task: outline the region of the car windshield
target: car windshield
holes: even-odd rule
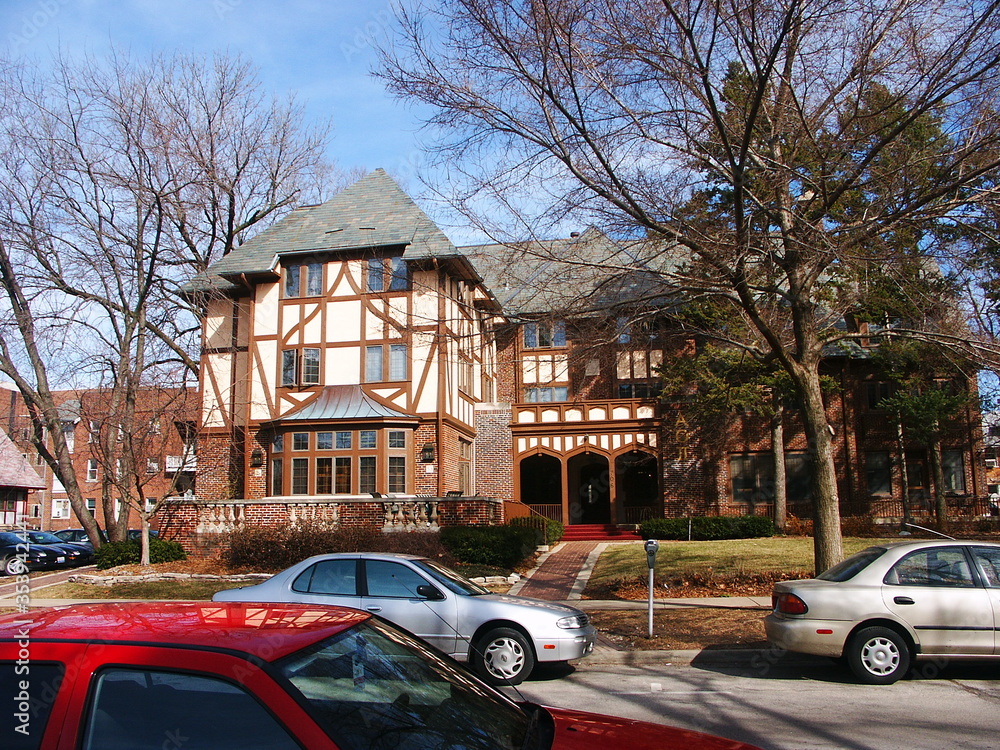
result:
[[[456,572],[432,560],[422,559],[415,563],[419,566],[439,583],[454,593],[467,596],[489,594],[489,590],[468,580]]]
[[[370,620],[274,663],[304,700],[309,712],[343,750],[360,750],[368,748],[391,748],[395,750],[423,750],[427,748],[467,748],[471,750],[520,750],[531,727],[528,713],[428,646],[379,621]]]
[[[64,544],[65,540],[61,539],[54,534],[47,532],[32,531],[27,533],[28,540],[32,543],[37,544]]]
[[[848,558],[819,575],[817,578],[825,581],[840,582],[846,581],[852,578],[881,556],[888,550],[884,547],[870,547]]]

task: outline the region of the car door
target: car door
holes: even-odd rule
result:
[[[445,591],[404,561],[367,559],[365,563],[365,577],[366,587],[362,596],[362,608],[384,618],[416,635],[445,653],[451,654],[455,653],[457,608],[454,594]],[[431,586],[439,593],[442,599],[430,599],[417,593],[417,588],[424,585]]]
[[[336,558],[319,561],[303,570],[291,583],[291,600],[303,603],[333,605],[360,608],[361,604],[358,587],[360,559],[356,558]]]
[[[932,546],[910,552],[898,561],[885,577],[882,589],[885,607],[917,631],[923,654],[992,654],[994,649],[994,613],[990,595],[974,573],[964,548],[957,546]]]
[[[970,548],[984,582],[994,612],[994,623],[1000,629],[1000,548],[981,546],[975,546]],[[994,653],[1000,654],[1000,630],[994,629]]]

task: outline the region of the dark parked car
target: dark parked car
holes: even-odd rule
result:
[[[66,552],[60,548],[45,544],[34,544],[28,539],[12,532],[0,532],[0,567],[5,575],[17,575],[29,570],[36,570],[60,567],[67,564]]]
[[[18,535],[26,535],[32,546],[40,544],[62,550],[66,558],[66,566],[78,566],[90,564],[94,559],[94,551],[92,546],[89,542],[72,542],[66,541],[52,533],[43,531],[28,531],[23,534],[17,531]]]
[[[79,528],[58,530],[52,533],[64,541],[85,544],[92,548],[89,538],[85,529]],[[141,530],[137,529],[129,529],[126,537],[130,540],[139,539],[141,535]],[[159,537],[159,532],[151,529],[149,533],[151,537]],[[107,542],[107,537],[103,529],[100,532],[101,539]]]
[[[366,612],[314,604],[152,603],[79,605],[0,616],[0,695],[9,703],[0,714],[0,746],[7,750],[275,750],[416,750],[447,748],[470,750],[595,750],[627,747],[632,750],[755,750],[747,744],[663,725],[513,701],[482,682],[448,657]],[[26,632],[30,634],[30,670],[24,662]]]

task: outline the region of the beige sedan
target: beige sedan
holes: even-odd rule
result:
[[[768,640],[773,646],[795,652],[843,658],[860,680],[872,684],[891,684],[906,674],[913,660],[934,657],[965,658],[991,658],[1000,654],[1000,544],[949,540],[924,540],[884,544],[868,548],[813,579],[777,583],[772,598],[773,612],[764,619]]]

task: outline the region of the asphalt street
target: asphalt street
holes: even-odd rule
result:
[[[856,684],[848,671],[829,660],[798,657],[787,659],[759,652],[739,660],[712,658],[708,653],[695,659],[690,665],[665,663],[639,666],[587,665],[585,660],[570,670],[551,670],[522,684],[519,692],[528,700],[679,726],[745,741],[769,750],[936,750],[959,748],[991,750],[1000,746],[1000,684],[995,663],[920,664],[924,676],[912,677],[891,686],[867,686]]]

